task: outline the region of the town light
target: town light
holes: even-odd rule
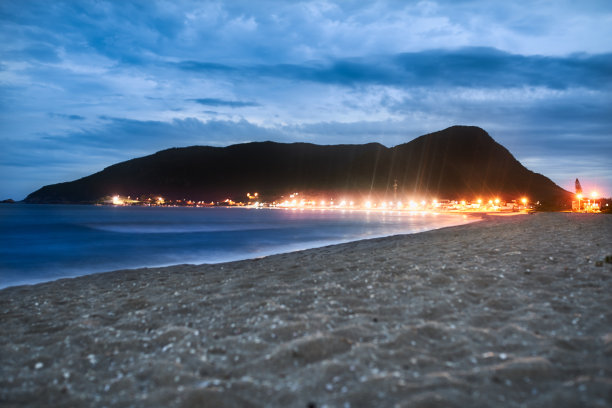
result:
[[[598,193],[595,191],[594,190],[591,194],[592,200],[593,198],[593,203],[591,207],[592,211],[593,210],[599,209],[599,205],[597,202]]]

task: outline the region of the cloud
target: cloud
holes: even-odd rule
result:
[[[267,77],[282,80],[293,80],[345,86],[382,85],[405,87],[425,86],[442,87],[517,88],[528,86],[539,86],[555,89],[565,89],[571,87],[582,87],[591,89],[612,88],[612,53],[596,55],[576,54],[564,57],[527,56],[511,54],[493,48],[469,47],[453,50],[438,49],[418,52],[345,59],[335,59],[325,62],[294,64],[240,66],[233,67],[194,61],[185,61],[177,64],[179,69],[205,74],[230,72],[234,75],[244,77]]]
[[[519,1],[493,4],[485,0],[456,2],[440,1],[402,2],[393,1],[357,2],[310,1],[298,2],[259,1],[207,2],[184,0],[175,2],[149,1],[100,2],[91,0],[73,1],[57,1],[50,8],[45,2],[0,2],[0,37],[4,38],[3,55],[10,49],[23,52],[21,59],[53,60],[72,53],[97,53],[121,64],[146,65],[189,60],[198,61],[207,60],[217,68],[238,63],[300,63],[310,60],[342,59],[356,56],[384,54],[388,55],[442,48],[460,48],[475,45],[523,55],[565,55],[576,52],[598,54],[611,51],[607,39],[612,36],[609,19],[612,12],[609,2],[588,2],[584,4]]]
[[[562,89],[573,86],[599,89],[602,86],[612,86],[612,54],[595,55],[595,56],[576,54],[565,57],[549,57],[516,55],[489,48],[474,48],[470,47],[453,51],[433,50],[416,53],[406,53],[395,56],[394,61],[404,70],[407,81],[411,79],[421,85],[464,86],[506,88],[529,86],[542,86],[555,89]]]
[[[196,99],[188,99],[189,101],[193,101],[205,106],[222,107],[238,108],[243,107],[251,107],[260,106],[258,103],[246,101],[236,101],[228,100],[213,98],[198,98]]]
[[[74,114],[65,114],[53,113],[49,113],[49,116],[53,118],[58,118],[70,120],[75,121],[79,121],[87,119],[83,116]]]
[[[173,63],[168,65],[176,65],[179,69],[187,71],[202,72],[213,72],[217,71],[222,72],[235,72],[239,70],[228,65],[209,62],[203,62],[197,61],[187,60],[181,62],[177,64]]]
[[[225,145],[252,140],[303,141],[318,143],[351,143],[377,141],[387,145],[402,143],[416,136],[458,123],[482,126],[520,158],[524,156],[540,167],[539,158],[579,156],[585,164],[611,155],[612,123],[612,3],[604,0],[576,3],[569,0],[493,2],[483,0],[402,2],[397,0],[280,2],[274,0],[221,2],[188,0],[140,2],[56,1],[52,5],[37,1],[0,2],[0,136],[3,147],[0,164],[40,169],[39,175],[57,180],[88,174],[103,165],[174,146],[194,144]],[[14,178],[37,173],[11,170]]]

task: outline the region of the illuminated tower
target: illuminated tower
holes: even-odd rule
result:
[[[576,178],[575,183],[575,191],[577,195],[580,194],[582,194],[583,191],[580,183],[578,179],[579,178]]]
[[[576,196],[578,200],[578,204],[577,209],[579,211],[581,211],[581,206],[582,192],[582,188],[578,179],[579,178],[576,178],[575,185]],[[572,202],[572,207],[574,210],[574,206]]]

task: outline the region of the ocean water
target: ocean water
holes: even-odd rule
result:
[[[466,223],[472,221],[460,215],[350,210],[225,208],[176,208],[55,205],[0,204],[0,288],[22,284],[28,284],[118,269],[186,264],[215,263],[249,258],[369,238],[417,232]]]

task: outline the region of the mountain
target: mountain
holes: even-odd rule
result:
[[[528,170],[517,161],[508,150],[496,142],[482,128],[467,126],[454,126],[447,129],[419,137],[407,143],[390,148],[377,143],[358,145],[319,145],[304,143],[255,142],[222,147],[196,146],[163,150],[152,155],[115,164],[102,171],[74,181],[45,186],[29,195],[24,201],[31,203],[78,203],[93,202],[105,196],[116,195],[128,196],[159,195],[169,199],[186,199],[209,201],[221,201],[227,198],[244,200],[246,192],[259,192],[262,197],[270,200],[295,192],[328,195],[393,196],[397,185],[397,195],[402,197],[474,200],[478,197],[498,197],[503,200],[517,199],[526,195],[532,201],[538,201],[557,207],[568,204],[572,195],[544,176]]]

